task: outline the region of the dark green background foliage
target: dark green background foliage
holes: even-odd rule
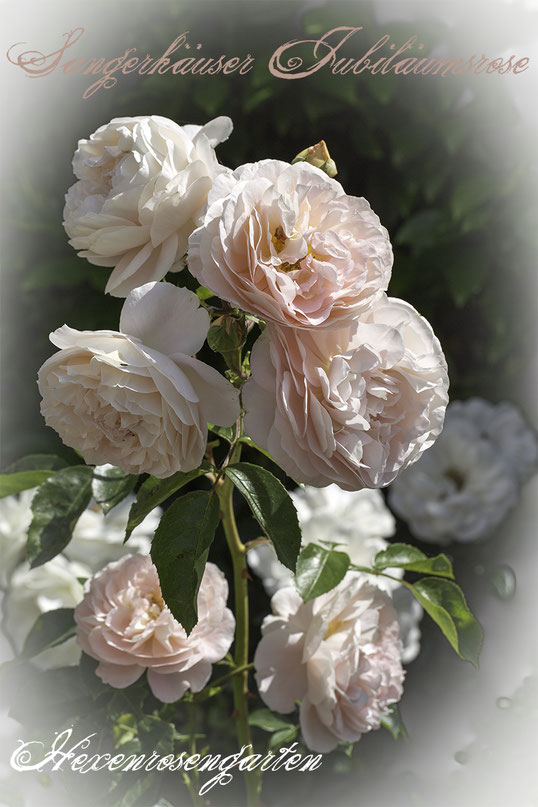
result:
[[[64,84],[80,88],[74,108],[49,117],[48,123],[26,127],[4,193],[11,200],[6,245],[3,250],[3,466],[28,453],[56,453],[76,463],[73,455],[42,422],[35,379],[39,366],[53,352],[48,333],[65,322],[78,329],[117,328],[122,301],[102,294],[110,270],[93,266],[73,253],[62,226],[63,195],[73,182],[70,161],[77,142],[113,117],[158,114],[182,123],[202,123],[222,113],[232,118],[235,132],[218,150],[219,160],[230,167],[268,157],[290,160],[302,149],[324,138],[338,166],[338,178],[348,193],[366,197],[391,235],[395,258],[390,293],[408,300],[432,323],[448,358],[452,400],[477,394],[493,401],[511,399],[529,415],[529,373],[535,344],[536,212],[533,196],[532,133],[523,129],[510,89],[519,78],[453,76],[333,75],[326,68],[306,79],[287,81],[271,76],[267,66],[270,55],[281,44],[292,39],[314,38],[339,25],[364,26],[342,53],[357,58],[387,32],[397,46],[418,33],[427,53],[442,44],[448,54],[468,55],[486,48],[463,24],[448,25],[430,17],[434,4],[420,5],[412,22],[378,23],[372,3],[287,2],[160,2],[135,5],[114,33],[113,47],[93,35],[77,55],[120,56],[128,46],[158,58],[179,33],[190,31],[190,42],[203,42],[203,56],[256,56],[255,68],[245,76],[120,76],[116,87],[81,100],[89,81],[63,77]],[[327,791],[318,789],[319,776],[296,777],[291,790],[289,777],[272,777],[265,804],[327,803]],[[231,700],[224,694],[205,704],[202,730],[212,738],[217,751],[233,750]],[[466,589],[467,570],[486,557],[482,547],[469,547],[463,564],[454,552],[456,575],[474,608],[489,583],[473,581],[473,591]],[[419,685],[434,654],[444,652],[442,637],[432,637],[426,619],[423,651],[408,673],[407,686]],[[259,626],[270,605],[258,578],[251,583],[252,647],[259,641]],[[237,516],[243,542],[261,534],[242,497],[237,496]],[[224,539],[219,528],[210,556],[232,579]],[[324,773],[343,772],[352,762],[340,751],[324,763]],[[389,734],[378,732],[368,745],[381,760]],[[286,481],[268,460],[247,447],[242,458],[264,465]],[[109,712],[115,720],[140,708],[123,702]],[[219,366],[216,354],[206,345],[198,357]],[[511,45],[501,39],[493,40],[492,58]],[[223,787],[217,798],[233,802],[237,794]],[[399,523],[397,541],[410,540],[404,525]],[[185,272],[173,281],[197,287]],[[496,545],[489,543],[487,563],[494,563]],[[338,783],[332,778],[330,799],[338,799]],[[147,698],[147,691],[136,684],[131,692]],[[260,728],[254,742],[266,742]],[[204,487],[198,480],[189,489]]]

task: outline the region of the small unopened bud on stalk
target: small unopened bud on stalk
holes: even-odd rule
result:
[[[292,160],[292,164],[303,161],[307,162],[324,171],[329,177],[333,177],[337,174],[337,170],[335,162],[330,156],[325,140],[321,140],[320,142],[302,151]]]

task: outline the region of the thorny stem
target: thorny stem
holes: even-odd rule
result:
[[[240,674],[253,668],[254,665],[251,663],[239,668],[234,667],[230,672],[212,682],[194,696],[194,700],[198,703],[208,699],[213,696],[210,693],[217,688],[219,688],[227,681],[234,676]]]
[[[243,746],[252,746],[250,727],[248,721],[248,699],[249,613],[247,580],[246,549],[239,536],[233,509],[233,484],[229,478],[221,478],[216,487],[220,502],[223,527],[232,559],[234,579],[235,613],[236,625],[234,658],[236,669],[232,678],[237,737],[240,750]],[[255,807],[259,802],[259,791],[261,783],[257,770],[244,772],[247,791],[247,807]],[[241,451],[241,444],[237,442],[230,455],[230,463],[238,461]]]

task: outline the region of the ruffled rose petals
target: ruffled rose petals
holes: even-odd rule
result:
[[[40,367],[38,385],[42,398],[41,411],[47,424],[56,430],[66,444],[80,451],[88,464],[110,463],[131,474],[148,473],[163,479],[178,471],[191,471],[201,464],[207,441],[207,421],[229,427],[239,416],[238,391],[213,368],[192,357],[203,345],[209,326],[209,317],[193,293],[166,283],[149,283],[129,293],[122,310],[119,331],[78,331],[65,325],[51,334],[51,341],[61,349]]]
[[[416,461],[423,451],[431,446],[441,431],[447,402],[448,374],[442,349],[428,322],[404,301],[384,296],[362,316],[339,331],[308,331],[268,326],[254,346],[251,358],[252,375],[244,387],[245,427],[253,441],[270,453],[277,463],[295,480],[318,487],[335,483],[347,491],[388,485],[403,468]]]
[[[270,322],[297,328],[315,329],[340,327],[369,306],[387,287],[391,273],[393,255],[388,233],[365,199],[347,195],[339,183],[308,163],[289,164],[275,159],[242,165],[232,173],[218,176],[208,196],[208,208],[202,223],[189,239],[189,270],[201,283],[223,299]]]
[[[155,696],[163,702],[173,702],[181,698],[187,688],[197,693],[205,686],[211,676],[212,666],[226,655],[233,641],[235,622],[232,612],[226,607],[228,584],[222,572],[212,563],[207,562],[198,595],[198,623],[188,636],[164,603],[155,566],[147,556],[131,555],[109,564],[85,584],[83,601],[75,609],[78,642],[85,652],[100,662],[96,672],[103,682],[117,688],[124,688],[135,682],[147,668],[149,686]]]
[[[73,169],[78,181],[68,190],[64,212],[64,226],[71,244],[80,256],[99,266],[115,267],[109,278],[106,291],[123,298],[134,288],[149,282],[161,280],[167,272],[183,268],[181,261],[186,252],[189,235],[199,223],[209,190],[215,177],[228,170],[217,163],[214,147],[229,137],[233,124],[228,117],[220,117],[202,126],[181,126],[159,115],[129,118],[116,118],[98,129],[86,140],[80,140],[73,159]]]
[[[380,726],[386,707],[402,698],[404,674],[401,663],[401,646],[397,616],[388,595],[366,581],[361,575],[351,573],[333,590],[305,604],[294,588],[281,589],[272,598],[273,615],[265,618],[262,627],[262,638],[255,653],[254,662],[260,696],[270,709],[283,713],[294,711],[297,700],[301,701],[300,714],[301,729],[305,743],[312,750],[323,753],[333,750],[340,741],[355,742],[365,733]]]

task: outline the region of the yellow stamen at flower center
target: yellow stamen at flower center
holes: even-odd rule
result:
[[[288,239],[283,230],[282,226],[278,225],[275,230],[274,234],[272,237],[272,242],[277,252],[278,253],[282,252]],[[297,260],[293,263],[284,260],[277,268],[280,271],[287,273],[295,270],[299,270],[302,268],[301,263],[311,252],[309,247],[308,253]]]
[[[288,272],[301,269],[301,261],[304,259],[302,258],[291,264],[288,262],[282,262],[278,267],[278,271]]]
[[[339,631],[344,626],[344,620],[334,619],[329,622],[327,631],[324,637],[325,641],[326,640]]]
[[[465,484],[465,478],[463,474],[459,470],[455,469],[449,469],[445,471],[445,476],[451,480],[454,483],[457,490],[461,490]]]
[[[272,241],[277,253],[280,253],[284,248],[287,239],[282,227],[278,225],[275,230],[275,232],[272,237]]]

